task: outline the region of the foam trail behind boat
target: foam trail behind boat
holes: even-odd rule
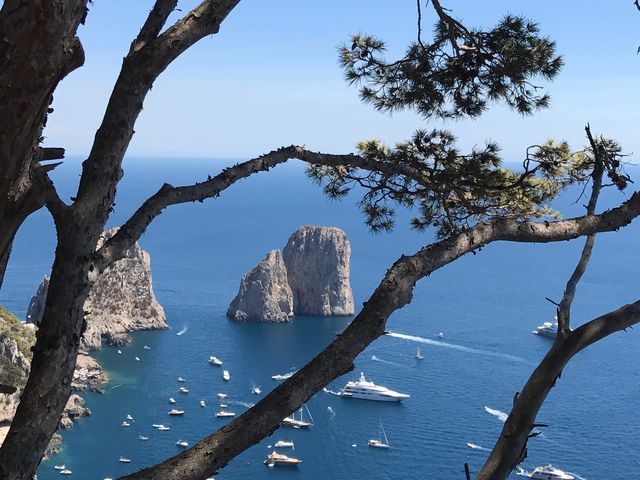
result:
[[[187,326],[184,326],[181,330],[176,333],[177,336],[180,336],[187,332],[188,328]]]
[[[252,403],[251,403],[235,400],[230,400],[226,402],[229,405],[235,405],[242,406],[247,408],[251,408],[255,405]]]
[[[334,416],[335,418],[336,412],[331,408],[333,407],[329,406],[328,405],[327,410],[330,414],[332,419]]]
[[[490,452],[491,450],[489,449],[473,443],[468,442],[467,444],[466,444],[468,448],[475,449],[479,450],[484,451]]]
[[[335,391],[330,390],[325,387],[324,389],[323,387],[323,392],[326,393],[334,395],[340,396],[340,393]]]
[[[507,419],[508,418],[508,414],[499,410],[493,409],[487,406],[484,407],[484,408],[486,412],[494,416],[504,423]]]
[[[376,361],[387,364],[395,366],[401,366],[401,365],[390,361],[384,360],[380,358],[375,355],[372,355],[371,360]]]
[[[432,346],[451,349],[465,352],[501,358],[519,362],[526,362],[523,358],[508,354],[477,349],[430,339],[422,337],[394,332],[387,332],[386,335],[392,337],[416,342],[426,344]]]

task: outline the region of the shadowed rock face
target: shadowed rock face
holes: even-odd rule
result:
[[[292,234],[282,254],[277,250],[270,251],[260,264],[243,276],[238,294],[231,304],[227,313],[230,318],[242,321],[255,321],[278,322],[287,321],[293,314],[326,316],[335,315],[350,315],[354,313],[353,297],[349,282],[350,244],[344,232],[334,227],[303,226]]]
[[[167,328],[165,312],[157,301],[153,292],[149,255],[135,243],[127,252],[125,257],[115,263],[101,274],[92,286],[84,307],[87,314],[87,327],[82,339],[81,349],[100,349],[103,336],[110,343],[126,343],[129,338],[126,332],[147,329],[160,329]],[[42,318],[49,280],[46,276],[31,301],[27,315],[27,321],[38,324]],[[117,229],[113,228],[103,233],[97,247],[116,233]]]
[[[286,322],[293,313],[293,296],[287,280],[287,272],[280,251],[272,249],[258,265],[244,275],[241,280],[239,293],[230,304],[227,315],[234,320],[243,321]]]
[[[349,280],[350,245],[346,235],[342,230],[334,227],[303,226],[291,235],[283,251],[283,257],[293,295],[294,314],[327,316],[334,315],[350,315],[354,313],[354,302]]]

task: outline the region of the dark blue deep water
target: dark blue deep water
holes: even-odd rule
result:
[[[388,267],[400,254],[410,254],[433,239],[429,234],[410,231],[404,214],[395,233],[372,235],[365,229],[353,195],[340,202],[329,202],[305,176],[301,165],[292,165],[242,181],[210,202],[171,207],[155,221],[139,243],[151,254],[155,293],[166,311],[171,330],[138,333],[120,355],[110,346],[95,354],[112,376],[105,393],[84,395],[93,415],[77,422],[73,430],[64,432],[63,453],[39,467],[40,480],[58,478],[53,464],[65,463],[80,480],[116,477],[156,463],[178,452],[177,439],[194,443],[221,426],[215,393],[225,391],[232,410],[241,414],[257,397],[250,392],[254,384],[267,393],[275,384],[270,377],[304,365],[343,329],[351,318],[298,318],[285,325],[239,324],[225,319],[225,312],[238,287],[241,275],[257,263],[269,249],[282,248],[293,230],[304,223],[342,227],[352,241],[351,280],[358,306],[368,298]],[[417,338],[382,337],[358,357],[355,371],[329,386],[335,391],[362,371],[375,382],[412,395],[404,404],[386,404],[342,399],[326,393],[317,394],[308,404],[316,425],[309,431],[281,429],[234,460],[215,477],[221,479],[338,479],[462,479],[465,461],[477,472],[502,427],[499,419],[484,407],[508,413],[513,397],[550,345],[549,340],[529,334],[536,325],[553,318],[554,309],[544,296],[558,299],[583,243],[579,240],[551,245],[493,244],[444,268],[418,283],[413,303],[391,316],[388,330]],[[631,478],[638,469],[637,443],[640,420],[636,407],[640,398],[639,341],[636,329],[614,335],[575,357],[552,392],[537,419],[550,425],[541,436],[530,441],[526,469],[549,463],[589,479]],[[576,324],[638,299],[638,223],[618,233],[601,235],[574,304],[573,317]],[[19,233],[0,301],[22,317],[41,277],[50,270],[55,238],[51,219],[44,210],[31,217]],[[117,225],[165,181],[181,185],[216,174],[223,164],[212,160],[128,160],[111,225]],[[280,439],[296,441],[295,456],[305,461],[297,470],[267,469],[262,463],[271,445]],[[67,196],[73,194],[79,165],[71,160],[56,172],[56,183]],[[366,441],[376,436],[382,421],[392,448],[386,451],[367,448]],[[206,363],[210,354],[222,358],[232,380],[224,384],[220,369]],[[572,192],[559,203],[570,214],[582,211]],[[186,412],[183,418],[167,417],[171,395]],[[184,377],[191,393],[179,395],[177,377]],[[610,206],[624,197],[613,191],[604,199]],[[160,433],[150,426],[155,422],[170,425],[172,430]],[[136,419],[128,429],[120,426],[128,413]],[[418,363],[413,356],[420,345],[425,359]],[[121,454],[131,459],[130,465],[117,462]],[[149,436],[148,443],[137,440],[140,434]]]

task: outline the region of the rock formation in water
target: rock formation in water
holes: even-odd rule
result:
[[[283,251],[283,257],[293,295],[294,314],[327,316],[336,315],[352,315],[354,311],[354,303],[349,278],[350,245],[346,235],[342,230],[334,227],[303,226],[291,235]]]
[[[350,245],[345,233],[340,229],[332,227],[303,226],[291,235],[282,254],[277,250],[270,251],[260,264],[243,276],[238,294],[229,307],[227,315],[234,320],[277,322],[287,321],[293,314],[326,316],[335,315],[350,315],[354,313],[354,302],[349,280]]]
[[[277,250],[271,250],[258,265],[244,275],[241,280],[239,293],[230,304],[227,315],[234,320],[245,321],[286,322],[293,313],[293,295],[287,279],[287,273],[281,253]]]
[[[87,313],[87,327],[82,339],[81,350],[100,349],[103,336],[111,344],[126,344],[130,339],[128,332],[138,330],[167,328],[166,317],[163,309],[157,301],[153,292],[149,253],[142,250],[136,242],[126,253],[125,257],[117,261],[100,275],[92,286],[88,297],[83,308]],[[38,324],[41,319],[47,292],[49,279],[45,277],[36,294],[31,300],[26,320]],[[114,235],[118,229],[112,228],[103,234],[98,244],[98,249],[105,240]]]

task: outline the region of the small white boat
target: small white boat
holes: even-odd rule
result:
[[[417,360],[421,360],[424,359],[423,355],[421,353],[420,348],[418,348],[416,354],[415,353],[415,357]]]
[[[302,460],[277,453],[278,452],[273,451],[268,455],[266,460],[263,463],[272,469],[275,466],[296,466],[302,462]]]
[[[220,408],[228,408],[228,404],[222,403],[220,403]]]
[[[292,441],[279,441],[274,444],[275,449],[276,448],[290,448],[294,449],[295,447],[294,442]]]
[[[440,339],[444,338],[444,334],[443,332],[439,332],[438,334],[438,338],[442,338]]]
[[[180,393],[184,393],[185,394],[189,393],[189,390],[185,387],[180,387],[179,390]]]
[[[72,471],[68,469],[65,468],[65,469],[59,471],[59,474],[64,475],[71,475],[72,473]]]
[[[152,347],[146,345],[142,348],[144,348],[144,350],[150,350],[151,348]]]
[[[136,361],[140,361],[140,359],[137,355],[135,358]]]
[[[168,414],[171,416],[180,416],[184,414],[184,410],[173,409],[168,412]]]
[[[188,442],[187,442],[183,440],[178,440],[176,443],[177,446],[183,447],[187,447],[189,446]]]
[[[184,383],[185,381],[186,380],[182,377],[178,377],[178,382]]]
[[[558,328],[558,324],[550,322],[545,322],[541,325],[536,327],[536,329],[531,333],[538,335],[550,338],[555,338],[557,334]]]
[[[383,448],[388,449],[389,445],[387,437],[381,422],[380,425],[380,431],[378,439],[370,439],[368,442],[369,447],[378,448]]]
[[[215,414],[216,417],[234,417],[236,414],[232,412],[224,411],[220,411]]]
[[[130,425],[131,424],[125,421],[123,421],[121,425],[123,427],[129,427]]]
[[[122,352],[119,348],[117,351],[118,354],[122,354]]]
[[[221,360],[214,356],[210,356],[208,362],[210,364],[215,366],[219,366],[223,365],[223,362]]]
[[[126,417],[126,419],[131,421],[135,419],[129,414],[127,414]]]
[[[252,393],[256,395],[260,395],[262,391],[261,390],[259,387],[253,387],[252,389]]]
[[[286,374],[281,374],[283,375],[278,374],[271,376],[272,380],[280,381],[281,380],[285,380],[293,376],[293,375],[297,372],[293,371]]]
[[[201,407],[206,407],[205,401],[204,400],[200,400],[199,404],[200,404]]]
[[[64,465],[55,465],[54,468],[56,470],[65,470],[66,468],[67,467],[63,464]]]
[[[129,458],[121,456],[119,459],[119,462],[124,463],[129,463],[132,461]]]
[[[181,336],[187,331],[187,327],[183,327],[183,329],[182,329],[176,333],[176,336]]]
[[[162,424],[152,424],[152,427],[158,429],[160,429],[158,428],[165,426]]]
[[[224,393],[218,393],[217,396],[219,399],[223,399],[227,398],[228,395]]]
[[[169,398],[169,403],[174,404],[176,403],[176,400],[172,397]]]
[[[159,431],[169,431],[170,429],[170,427],[162,425],[156,429]]]
[[[574,480],[575,477],[551,465],[537,467],[531,472],[526,475],[530,478],[540,480]]]
[[[139,435],[139,440],[143,441],[147,441],[149,438],[147,436]]]
[[[228,371],[229,370],[224,370],[222,375],[224,380],[227,381],[231,380],[230,379],[230,375]]]

